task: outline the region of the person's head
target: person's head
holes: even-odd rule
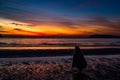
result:
[[[75,46],[75,54],[80,52],[80,50],[79,46]]]

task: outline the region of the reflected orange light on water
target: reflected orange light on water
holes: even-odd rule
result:
[[[0,50],[71,50],[69,49],[74,50],[74,46],[44,46],[46,47],[43,46],[41,47],[0,47]],[[103,49],[107,48],[105,49],[112,48],[120,48],[120,46],[115,46],[117,47],[113,46],[80,46],[81,49],[101,49],[105,48]]]

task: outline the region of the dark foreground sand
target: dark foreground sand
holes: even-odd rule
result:
[[[0,58],[0,80],[120,80],[120,55],[106,55],[92,56],[88,55],[84,57],[86,58],[88,64],[87,68],[82,75],[74,74],[73,73],[71,69],[72,57],[73,56],[67,56],[49,57],[39,57],[29,58],[31,57],[23,58]]]

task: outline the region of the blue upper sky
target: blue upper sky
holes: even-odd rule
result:
[[[74,18],[91,16],[95,15],[96,16],[102,16],[110,18],[113,17],[119,17],[120,15],[120,0],[0,0],[0,15],[1,13],[0,17],[7,17],[9,15],[16,15],[16,17],[19,16],[18,17],[26,14],[27,16],[28,12],[30,16],[40,15],[44,16],[42,15],[50,16],[50,15],[62,17]],[[18,15],[19,11],[21,13]]]

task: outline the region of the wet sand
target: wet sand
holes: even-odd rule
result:
[[[48,57],[35,57],[17,58],[0,58],[0,80],[119,80],[120,78],[120,55],[98,55],[100,56],[94,55],[86,55],[85,57],[87,61],[88,65],[85,71],[84,70],[84,74],[76,74],[73,72],[72,71],[71,65],[72,61],[72,56],[66,56]]]
[[[105,49],[81,49],[82,53],[85,55],[85,59],[87,60],[88,65],[86,69],[83,74],[77,74],[74,72],[73,72],[71,67],[72,65],[72,58],[74,50],[72,49],[64,49],[48,50],[50,49],[44,50],[0,50],[0,80],[119,80],[120,78],[120,49],[114,48],[107,48]]]
[[[25,49],[11,50],[5,50],[7,49],[4,50],[0,49],[0,58],[4,58],[19,57],[40,57],[55,56],[68,56],[73,55],[74,49],[52,49],[40,50],[36,49],[38,50],[35,49],[31,49],[33,50],[29,49],[27,49],[23,50]],[[120,48],[102,48],[104,49],[101,48],[99,49],[81,49],[81,50],[84,55],[113,55],[120,54]]]

